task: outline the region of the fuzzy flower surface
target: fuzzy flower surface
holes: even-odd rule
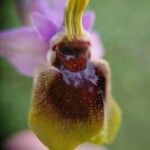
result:
[[[49,46],[51,42],[52,37],[62,30],[63,30],[64,20],[64,16],[65,0],[30,0],[29,3],[29,8],[27,14],[29,14],[27,19],[25,20],[31,20],[30,25],[25,25],[19,28],[7,30],[8,31],[0,31],[0,56],[4,57],[5,58],[22,74],[28,76],[33,76],[34,70],[41,64],[46,64],[47,62],[47,55],[49,50]],[[91,32],[94,21],[96,15],[92,12],[90,11],[86,11],[84,15],[82,20],[84,29],[91,33],[91,42],[92,50],[91,58],[95,59],[103,56],[103,48],[100,40],[99,37],[96,32]]]
[[[0,55],[5,58],[7,58],[10,62],[21,74],[32,77],[34,75],[32,94],[32,100],[29,112],[29,126],[46,147],[55,150],[73,150],[79,145],[85,142],[89,142],[95,144],[110,144],[114,139],[118,131],[121,121],[121,110],[117,103],[112,96],[111,87],[110,70],[109,65],[106,60],[102,59],[103,53],[103,48],[98,36],[97,33],[92,31],[92,27],[94,22],[95,14],[90,11],[84,12],[85,9],[89,2],[89,0],[57,0],[53,1],[43,0],[29,0],[27,20],[29,25],[25,25],[17,29],[0,32]]]

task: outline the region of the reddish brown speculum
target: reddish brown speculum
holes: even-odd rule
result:
[[[86,66],[86,64],[90,57],[90,42],[88,41],[84,41],[75,39],[71,41],[64,39],[58,44],[53,47],[53,50],[55,50],[58,58],[60,62],[63,66],[69,70],[74,72],[83,70]]]

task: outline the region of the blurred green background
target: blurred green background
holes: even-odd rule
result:
[[[91,0],[89,8],[96,12],[96,22],[94,27],[95,31],[100,32],[106,51],[106,58],[110,64],[112,72],[113,95],[117,99],[123,110],[123,122],[118,136],[114,143],[110,146],[110,150],[135,150],[150,149],[150,55],[150,1],[148,0]],[[32,79],[22,76],[18,73],[15,70],[6,60],[1,58],[0,61],[0,140],[2,141],[10,135],[27,127],[27,114],[29,106],[32,82]],[[15,6],[13,0],[1,0],[0,5],[0,30],[16,27],[20,25]]]

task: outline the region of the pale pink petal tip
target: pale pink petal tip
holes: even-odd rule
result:
[[[93,32],[91,34],[91,60],[98,60],[104,56],[104,48],[100,37],[97,33]]]
[[[15,134],[9,138],[8,138],[4,144],[4,146],[5,150],[47,150],[45,146],[40,142],[34,134],[34,133],[29,130],[26,130]]]
[[[0,55],[6,58],[10,61],[11,65],[12,63],[16,69],[21,73],[28,76],[32,76],[35,69],[39,64],[42,64],[46,62],[46,55],[48,47],[48,44],[42,41],[37,34],[32,28],[27,27],[23,27],[23,28],[12,30],[0,33]]]
[[[34,13],[33,16],[33,21],[35,28],[37,32],[41,37],[41,38],[47,42],[49,42],[49,40],[50,40],[52,36],[56,34],[58,30],[58,27],[49,19],[44,16],[41,15],[37,13]]]
[[[90,31],[91,31],[95,20],[95,13],[91,11],[89,11],[85,12],[85,13],[82,20],[84,29]]]
[[[80,145],[74,150],[108,150],[108,149],[102,146],[89,143],[85,143],[85,144]]]
[[[29,13],[31,17],[33,13],[38,13],[45,16],[46,18],[50,18],[57,26],[61,27],[62,22],[63,24],[64,8],[65,4],[65,0],[30,0],[29,3],[29,9],[30,7],[29,12]]]
[[[50,9],[48,0],[30,0],[29,3],[29,8],[30,14],[32,14],[36,12],[37,13],[39,13],[48,17],[49,13],[50,13]]]

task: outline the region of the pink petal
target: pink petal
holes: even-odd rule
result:
[[[50,12],[50,8],[49,5],[48,0],[30,0],[29,2],[29,6],[31,14],[37,12],[35,13],[40,13],[40,14],[48,16]]]
[[[84,15],[83,18],[82,23],[83,21],[83,26],[85,30],[91,31],[92,28],[94,23],[95,18],[95,14],[91,11],[87,11]]]
[[[36,14],[33,15],[33,19],[35,27],[37,31],[42,38],[43,39],[48,42],[53,35],[56,34],[57,30],[58,32],[58,27],[49,19],[41,15],[36,13]]]
[[[104,48],[102,44],[101,40],[98,34],[94,32],[92,32],[91,35],[91,60],[95,60],[93,61],[98,60],[104,56]]]
[[[30,5],[30,17],[31,15],[31,14],[35,13],[35,12],[44,16],[47,18],[48,18],[56,25],[60,28],[62,27],[64,19],[64,10],[66,2],[66,0],[48,0],[50,1],[46,0],[31,0]],[[95,16],[95,14],[93,12],[89,11],[87,12],[86,12],[83,18],[83,25],[85,29],[89,31],[92,28]]]
[[[46,0],[31,0],[29,7],[30,7],[30,14],[36,13],[35,12],[45,16],[45,17],[50,19],[51,20],[59,27],[61,27],[63,22],[64,10],[65,0],[48,0],[50,1]]]
[[[51,8],[58,9],[59,7],[59,10],[64,10],[64,8],[66,4],[66,1],[68,0],[50,0],[50,4]]]
[[[50,13],[49,17],[54,21],[54,23],[60,27],[62,27],[64,20],[64,11],[66,3],[67,0],[49,0],[50,9]]]
[[[18,29],[4,32],[1,32],[0,35],[0,55],[8,59],[15,67],[19,72],[25,75],[29,76],[33,75],[33,73],[36,67],[40,64],[42,64],[46,62],[46,55],[48,47],[48,46],[49,45],[41,40],[33,29],[28,27]]]
[[[13,135],[6,140],[4,144],[4,148],[7,150],[45,150],[46,148],[37,138],[34,133],[29,130],[26,130],[19,132]]]
[[[54,10],[53,9],[49,15],[49,17],[54,23],[55,24],[60,28],[63,26],[64,18],[64,12],[63,11],[59,11],[55,9]],[[60,12],[61,12],[61,13],[60,14]]]

